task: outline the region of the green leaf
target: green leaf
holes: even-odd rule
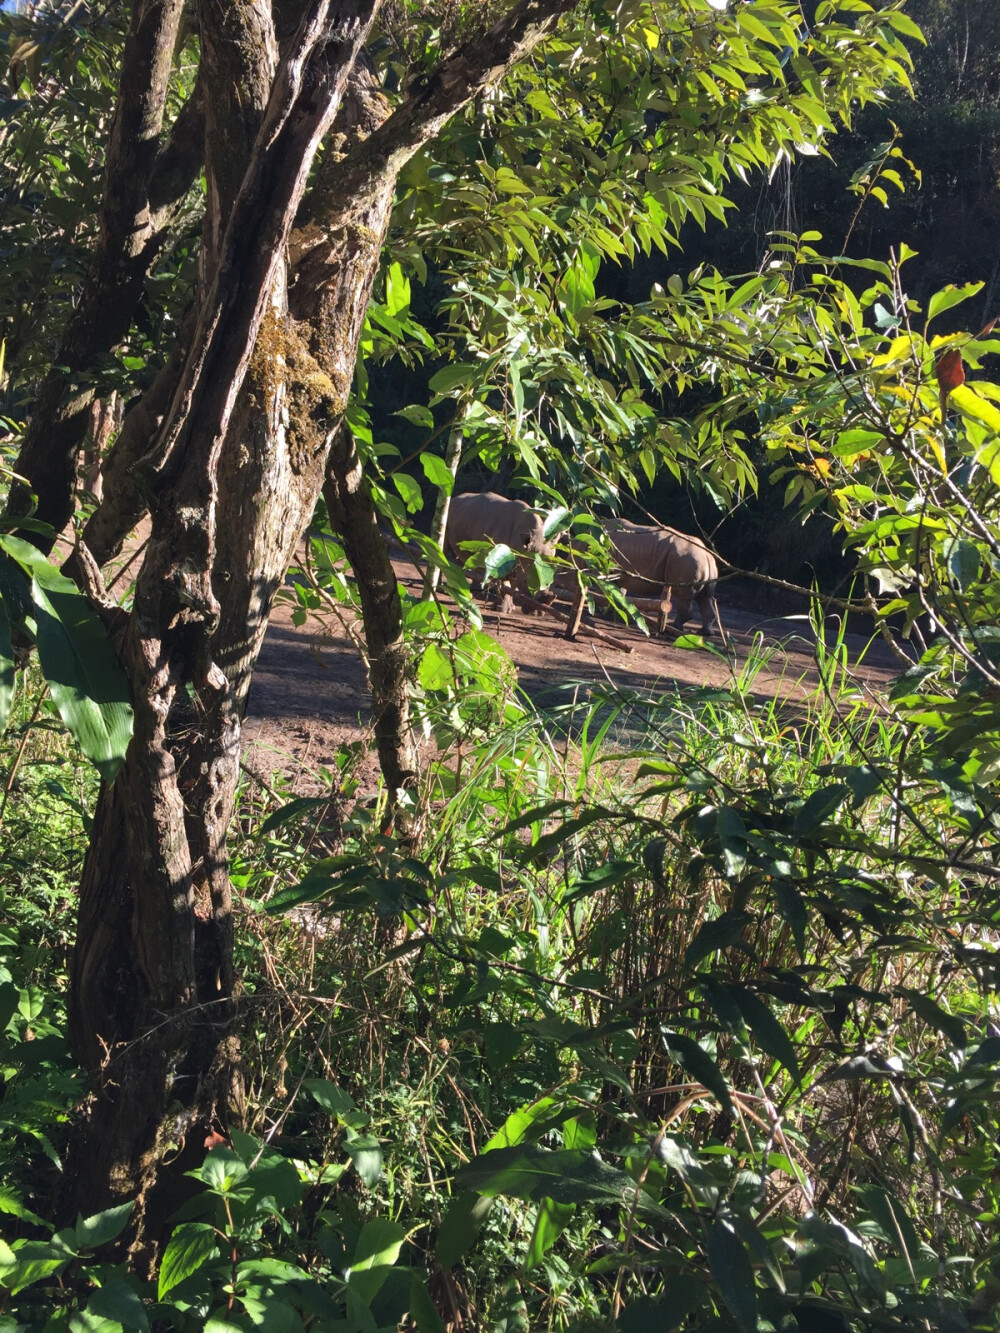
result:
[[[308,1079],[303,1082],[303,1087],[323,1109],[336,1118],[343,1118],[355,1109],[355,1104],[351,1096],[337,1084],[329,1080]]]
[[[415,1270],[411,1275],[409,1306],[409,1314],[419,1333],[446,1333],[446,1327],[433,1303],[423,1280]]]
[[[31,593],[36,613],[36,639],[40,664],[52,697],[63,721],[86,756],[94,763],[106,783],[112,781],[122,764],[132,731],[132,714],[127,683],[104,627],[76,586],[45,561],[35,549],[20,539],[0,536],[0,547],[31,570]]]
[[[483,1149],[484,1154],[501,1147],[511,1147],[541,1135],[562,1122],[568,1114],[563,1103],[550,1096],[546,1096],[512,1112],[498,1132],[488,1140]]]
[[[639,1213],[666,1219],[669,1215],[643,1191],[638,1189],[630,1175],[607,1164],[594,1152],[587,1150],[548,1150],[536,1144],[522,1144],[513,1148],[499,1148],[482,1154],[456,1172],[456,1182],[489,1196],[508,1195],[537,1203],[547,1197],[564,1204],[612,1204],[628,1207],[635,1206]]]
[[[92,1312],[88,1305],[87,1309],[74,1311],[69,1314],[65,1326],[68,1333],[122,1333],[122,1327],[118,1321],[108,1319]]]
[[[418,404],[410,404],[396,411],[392,415],[402,417],[411,423],[428,431],[433,431],[435,424],[433,414],[428,407]]]
[[[422,509],[424,502],[423,494],[418,483],[406,473],[398,472],[391,475],[393,483],[409,513],[417,513]]]
[[[975,582],[979,574],[981,559],[978,548],[972,542],[956,539],[949,543],[947,550],[947,567],[952,580],[959,591],[964,592]]]
[[[728,806],[720,806],[716,814],[716,827],[722,849],[726,872],[731,877],[739,876],[746,864],[747,830],[743,819],[736,810]]]
[[[885,437],[882,432],[866,429],[849,429],[839,434],[831,451],[833,455],[838,457],[849,458],[861,453],[865,453],[878,450],[882,446]]]
[[[411,302],[411,287],[409,279],[405,277],[398,262],[394,262],[389,265],[386,275],[385,309],[390,316],[396,316],[409,309]]]
[[[761,1048],[784,1066],[796,1082],[800,1082],[800,1072],[794,1048],[786,1032],[765,1003],[754,993],[742,987],[733,986],[729,988],[732,999],[739,1009],[746,1026]]]
[[[18,1011],[27,1022],[33,1023],[45,1009],[46,1003],[46,996],[42,988],[34,984],[30,984],[19,992]]]
[[[539,1203],[535,1225],[524,1264],[525,1271],[529,1271],[541,1262],[545,1254],[558,1239],[575,1214],[575,1205],[570,1203],[558,1203],[549,1198],[544,1198]]]
[[[405,1230],[397,1223],[388,1219],[373,1219],[365,1224],[360,1233],[351,1262],[348,1283],[364,1302],[369,1306],[397,1261],[406,1237]]]
[[[624,1309],[618,1322],[620,1333],[673,1333],[682,1327],[687,1316],[702,1306],[706,1298],[705,1286],[696,1276],[686,1273],[675,1273],[666,1279],[661,1295],[654,1298],[644,1297],[631,1301]]]
[[[377,1139],[368,1135],[357,1135],[343,1142],[343,1149],[351,1159],[360,1178],[369,1188],[373,1187],[381,1177],[383,1168],[383,1156],[381,1147]]]
[[[717,918],[704,922],[685,952],[685,968],[693,968],[704,958],[735,943],[752,920],[751,915],[743,911],[727,910]]]
[[[141,1296],[122,1273],[111,1272],[102,1280],[100,1288],[91,1296],[87,1306],[88,1312],[103,1318],[116,1321],[124,1330],[136,1330],[140,1333],[149,1333],[149,1321]]]
[[[96,1248],[105,1244],[116,1237],[124,1230],[133,1207],[131,1202],[109,1209],[84,1219],[78,1217],[75,1229],[76,1242],[79,1249]]]
[[[800,892],[787,880],[775,879],[772,883],[779,915],[790,927],[800,957],[804,956],[806,945],[806,933],[808,925],[808,911],[805,900]]]
[[[485,574],[488,579],[504,578],[512,572],[517,562],[518,556],[509,546],[503,543],[498,543],[487,553],[485,561]]]
[[[475,383],[482,372],[477,366],[468,364],[453,364],[444,367],[435,373],[429,381],[429,387],[433,393],[445,395],[457,387]]]
[[[965,1025],[960,1018],[947,1012],[930,997],[917,990],[900,987],[896,991],[908,1001],[913,1011],[932,1027],[946,1036],[958,1049],[964,1049],[968,1043]]]
[[[494,1200],[466,1189],[455,1196],[439,1227],[435,1247],[435,1259],[444,1268],[453,1268],[473,1245],[492,1209]]]
[[[816,831],[839,807],[851,794],[850,788],[843,784],[831,784],[812,793],[794,817],[793,832],[796,837],[808,836]]]
[[[959,287],[950,284],[933,294],[930,299],[928,307],[928,323],[945,311],[965,301],[978,293],[984,285],[982,281],[969,283]]]
[[[437,643],[429,643],[420,658],[417,670],[417,680],[424,690],[450,690],[455,684],[455,674],[453,664],[450,658]]]
[[[691,1077],[704,1085],[729,1112],[734,1111],[727,1083],[723,1074],[714,1061],[698,1043],[686,1035],[661,1028],[661,1035],[668,1053]]]
[[[745,1249],[729,1223],[724,1218],[718,1218],[709,1229],[706,1248],[710,1271],[726,1307],[743,1333],[757,1333],[756,1289],[753,1269]]]
[[[443,459],[437,455],[429,453],[422,453],[419,458],[427,479],[449,496],[452,494],[455,479],[449,467]]]
[[[218,1244],[215,1230],[210,1224],[196,1223],[187,1223],[176,1228],[170,1237],[161,1263],[158,1280],[158,1300],[162,1301],[167,1293],[218,1254]]]

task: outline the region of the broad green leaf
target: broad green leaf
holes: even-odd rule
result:
[[[907,1000],[914,1012],[932,1027],[946,1036],[960,1050],[965,1048],[968,1042],[965,1025],[960,1018],[947,1012],[936,1002],[922,992],[909,988],[899,987],[896,991]]]
[[[548,1197],[559,1203],[576,1204],[612,1204],[635,1208],[640,1213],[666,1220],[669,1215],[642,1190],[638,1190],[632,1176],[607,1164],[595,1152],[575,1150],[548,1150],[536,1144],[525,1143],[513,1148],[499,1148],[480,1155],[457,1172],[455,1181],[463,1188],[470,1188],[488,1196],[508,1195],[535,1202]]]
[[[435,1247],[435,1259],[444,1268],[452,1268],[459,1262],[475,1242],[493,1206],[494,1200],[466,1189],[455,1196],[439,1227]]]
[[[980,281],[969,283],[959,287],[950,284],[933,294],[930,299],[928,307],[928,322],[934,319],[938,315],[974,296],[981,290],[984,284]]]
[[[784,1029],[768,1007],[756,994],[743,987],[731,986],[730,993],[742,1016],[744,1023],[760,1047],[785,1067],[796,1082],[800,1081],[799,1067],[792,1043]]]
[[[783,879],[774,879],[772,883],[779,914],[791,929],[800,957],[804,956],[806,947],[806,932],[808,925],[808,911],[805,900],[793,884]]]
[[[34,984],[30,984],[20,991],[18,1006],[18,1010],[28,1023],[33,1023],[46,1008],[46,995],[42,988]]]
[[[534,1227],[524,1264],[525,1271],[529,1271],[540,1263],[546,1253],[558,1239],[575,1214],[575,1205],[571,1203],[558,1203],[550,1198],[543,1198],[539,1203]]]
[[[423,1280],[415,1270],[411,1275],[409,1309],[410,1319],[415,1325],[418,1333],[446,1333],[446,1327],[433,1303]]]
[[[1000,433],[1000,410],[967,383],[950,390],[949,403],[960,411],[962,415],[982,424],[995,435]]]
[[[433,431],[435,424],[433,414],[428,407],[420,404],[409,404],[393,413],[393,415],[402,417],[406,420],[428,431]]]
[[[122,1333],[122,1326],[117,1320],[109,1319],[92,1311],[90,1306],[82,1310],[76,1310],[69,1314],[65,1326],[68,1333]]]
[[[831,784],[812,793],[795,816],[793,830],[796,837],[808,836],[814,833],[851,795],[850,789],[844,784]]]
[[[753,1268],[745,1249],[732,1227],[724,1218],[719,1218],[710,1226],[706,1247],[710,1270],[726,1307],[742,1333],[757,1333],[757,1309],[755,1283]]]
[[[418,483],[406,473],[398,472],[391,475],[393,483],[409,513],[417,513],[422,509],[424,502],[423,494]]]
[[[36,614],[36,640],[40,664],[59,714],[87,758],[94,763],[106,783],[112,781],[124,760],[132,729],[132,714],[127,683],[104,627],[75,585],[42,559],[32,547],[31,592]],[[16,538],[0,538],[0,545],[17,559],[16,548],[28,546]]]
[[[705,1283],[691,1273],[675,1273],[665,1279],[663,1293],[655,1298],[643,1297],[632,1301],[623,1309],[617,1327],[624,1333],[671,1333],[682,1328],[686,1317],[705,1303],[707,1293]]]
[[[139,1333],[147,1333],[150,1327],[148,1317],[140,1294],[122,1273],[110,1272],[103,1279],[100,1287],[91,1297],[87,1306],[88,1312],[100,1317],[116,1321],[124,1330],[135,1330]]]
[[[161,1264],[158,1279],[158,1300],[162,1301],[167,1293],[218,1254],[218,1242],[215,1230],[211,1225],[202,1223],[186,1223],[176,1228],[168,1241]]]
[[[355,1106],[352,1097],[337,1084],[329,1080],[308,1079],[303,1082],[303,1087],[323,1109],[333,1116],[342,1118],[354,1110]]]
[[[482,372],[477,366],[466,364],[453,364],[444,367],[435,373],[429,381],[429,387],[434,394],[445,395],[458,387],[476,383]]]
[[[974,583],[978,576],[981,560],[978,548],[971,542],[955,539],[947,547],[947,565],[950,576],[959,591],[964,592]]]
[[[549,1095],[512,1112],[498,1132],[489,1139],[482,1150],[484,1155],[498,1148],[512,1147],[539,1136],[562,1122],[570,1113],[562,1102]]]
[[[406,1237],[405,1230],[397,1222],[382,1218],[368,1221],[361,1230],[351,1262],[348,1283],[366,1304],[370,1304],[390,1273],[392,1267],[397,1261]]]
[[[455,670],[451,659],[437,643],[430,643],[424,650],[417,668],[417,679],[423,689],[439,691],[453,688],[455,681]]]
[[[133,1207],[132,1201],[83,1219],[78,1217],[75,1229],[76,1242],[79,1249],[96,1248],[105,1244],[119,1235],[125,1228]]]
[[[504,578],[513,571],[518,558],[517,554],[507,545],[503,543],[498,543],[487,553],[485,561],[485,574],[487,578]]]
[[[450,496],[453,490],[455,478],[445,461],[437,455],[428,453],[422,453],[419,458],[425,474],[429,481]]]
[[[846,459],[862,453],[879,451],[884,445],[885,438],[883,433],[875,430],[855,428],[844,431],[839,434],[831,451],[834,456],[841,457]]]
[[[381,1177],[383,1168],[383,1154],[378,1140],[371,1135],[356,1135],[345,1140],[342,1146],[346,1154],[350,1157],[361,1180],[371,1189]]]
[[[729,1112],[734,1111],[727,1083],[721,1071],[708,1053],[691,1038],[683,1034],[661,1028],[661,1035],[668,1054],[693,1078],[704,1085]]]
[[[746,864],[747,832],[745,824],[739,813],[731,807],[723,805],[716,812],[716,826],[723,854],[726,872],[731,877],[739,876]]]
[[[409,309],[411,301],[411,291],[409,279],[404,275],[398,262],[394,262],[389,265],[386,275],[386,284],[385,307],[389,315],[396,316]]]
[[[685,968],[693,968],[704,958],[737,942],[753,918],[747,912],[728,910],[717,918],[704,922],[685,952]]]

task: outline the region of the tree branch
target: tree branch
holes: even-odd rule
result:
[[[146,273],[161,243],[168,202],[167,179],[174,176],[175,200],[184,194],[198,163],[187,142],[185,153],[178,134],[162,150],[160,141],[173,54],[183,0],[137,0],[126,42],[118,99],[110,133],[99,239],[79,302],[64,331],[56,359],[38,394],[15,469],[26,481],[11,487],[7,511],[16,517],[34,513],[58,533],[73,514],[77,454],[86,432],[93,388],[86,383],[86,371],[128,333]],[[151,207],[151,187],[158,178],[161,194],[159,214]],[[182,133],[190,135],[196,109],[183,118]],[[45,549],[52,544],[29,533],[29,537]],[[177,174],[182,161],[189,175]]]
[[[370,194],[378,193],[387,174],[394,178],[411,157],[438,134],[447,121],[485,89],[498,81],[554,29],[559,18],[574,7],[577,0],[522,0],[489,29],[465,42],[437,66],[425,83],[418,87],[365,142],[353,149],[330,171],[310,202],[310,220],[322,225],[329,213],[339,211],[349,198],[359,207]]]

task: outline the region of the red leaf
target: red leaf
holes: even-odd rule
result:
[[[942,392],[946,394],[965,383],[965,375],[961,353],[958,349],[949,349],[940,356],[936,364],[936,374],[939,386]]]

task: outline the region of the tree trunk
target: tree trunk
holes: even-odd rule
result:
[[[85,530],[98,561],[107,560],[147,504],[153,526],[129,615],[115,640],[134,695],[135,731],[120,776],[100,796],[84,868],[70,1001],[70,1029],[75,1052],[92,1077],[93,1094],[70,1160],[70,1201],[85,1213],[135,1198],[132,1242],[154,1252],[188,1165],[201,1154],[206,1133],[225,1122],[238,1091],[230,882],[226,843],[239,770],[240,714],[273,596],[316,501],[332,448],[329,490],[365,601],[380,748],[391,792],[411,786],[415,770],[406,718],[406,681],[397,583],[377,525],[363,460],[340,430],[400,166],[457,110],[546,32],[568,0],[526,0],[439,65],[438,73],[390,116],[358,56],[377,2],[313,0],[271,77],[275,46],[259,5],[223,6],[204,0],[201,9],[209,189],[198,298],[183,339],[146,398],[128,415],[105,470],[106,499]],[[317,146],[351,78],[342,125],[328,145],[305,226],[289,235]],[[253,57],[243,67],[231,24],[241,24]],[[226,152],[250,151],[241,175]]]
[[[324,494],[333,526],[341,537],[356,580],[361,601],[373,703],[375,740],[382,772],[401,833],[409,837],[415,833],[414,820],[406,807],[405,794],[413,791],[417,781],[417,756],[410,720],[408,675],[409,657],[403,634],[402,611],[397,579],[385,540],[379,530],[377,515],[351,431],[343,423],[333,444]]]
[[[373,12],[345,7],[336,25],[329,22],[329,0],[315,0],[276,76],[250,163],[220,243],[209,233],[206,273],[218,256],[172,405],[151,451],[140,462],[152,502],[152,533],[119,652],[132,688],[136,726],[123,769],[113,787],[102,791],[84,870],[71,999],[71,1031],[75,1052],[94,1077],[95,1095],[72,1162],[75,1199],[87,1212],[123,1198],[138,1198],[132,1226],[140,1243],[155,1243],[174,1201],[166,1176],[176,1177],[209,1128],[227,1117],[234,1062],[231,897],[226,846],[240,759],[239,695],[212,655],[223,612],[216,597],[220,454],[257,337],[273,301],[276,275],[315,151],[337,106]],[[261,528],[232,531],[231,556],[243,571],[254,569]],[[168,1146],[175,1160],[153,1197],[149,1191]]]
[[[469,403],[463,399],[458,409],[455,420],[449,433],[444,460],[454,482],[459,471],[464,441],[464,423],[469,411]],[[431,525],[430,537],[439,547],[444,548],[451,500],[451,495],[442,490],[438,496]],[[424,583],[423,594],[427,599],[439,587],[441,571],[439,566],[435,565],[428,570]]]

